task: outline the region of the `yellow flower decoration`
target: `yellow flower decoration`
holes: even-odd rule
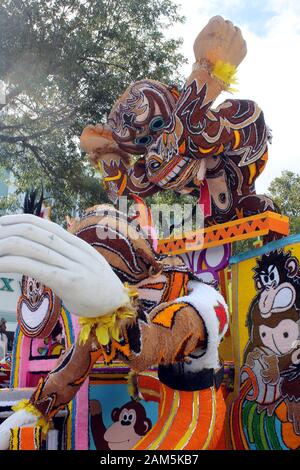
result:
[[[230,86],[233,84],[233,85],[237,84],[237,76],[236,78],[237,69],[235,66],[229,63],[226,63],[220,60],[218,60],[214,66],[213,68],[212,75],[223,82],[226,86],[226,90],[229,91],[233,92],[238,91]]]
[[[94,328],[98,343],[104,346],[108,345],[111,339],[120,340],[120,328],[124,320],[134,320],[136,316],[135,310],[132,304],[130,302],[129,304],[119,308],[116,312],[104,316],[89,318],[80,318],[79,322],[81,326],[80,337],[80,343],[85,344],[89,337],[92,330]],[[136,288],[125,283],[124,286],[130,299],[138,297],[138,293]]]
[[[42,430],[43,435],[46,435],[49,430],[50,425],[46,418],[42,416],[42,415],[36,407],[27,399],[23,399],[11,408],[14,411],[24,410],[34,415],[39,417],[39,419],[36,424],[36,426],[40,426]]]

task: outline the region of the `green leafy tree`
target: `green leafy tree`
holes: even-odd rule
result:
[[[259,237],[255,237],[257,238],[253,238],[239,241],[233,243],[232,248],[232,253],[233,255],[237,255],[254,249],[258,247],[261,240]]]
[[[296,174],[291,171],[283,171],[280,177],[276,177],[271,183],[268,189],[269,195],[273,198],[274,202],[278,205],[282,213],[290,218],[290,230],[291,234],[300,233],[300,175]]]
[[[281,213],[289,217],[290,221],[290,233],[293,234],[300,233],[300,175],[287,170],[282,172],[281,176],[275,178],[271,183],[268,189],[268,196],[272,198],[275,203],[280,209]],[[238,254],[253,249],[257,239],[251,239],[234,243],[233,253]]]
[[[147,77],[169,83],[181,81],[177,70],[184,59],[178,51],[180,40],[166,38],[165,31],[173,25],[182,20],[172,0],[2,0],[0,7],[0,78],[6,86],[6,100],[0,106],[0,165],[12,171],[19,192],[43,183],[45,190],[55,201],[56,218],[60,219],[73,209],[77,210],[107,199],[98,178],[78,149],[78,137],[86,124],[104,121],[114,101],[132,81]]]

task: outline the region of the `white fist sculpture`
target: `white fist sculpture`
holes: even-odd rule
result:
[[[129,303],[129,297],[123,284],[113,271],[105,258],[86,242],[69,233],[61,227],[50,221],[28,214],[23,214],[0,217],[0,272],[15,272],[33,277],[51,289],[64,303],[66,307],[71,313],[81,317],[97,317],[112,313],[117,309]]]

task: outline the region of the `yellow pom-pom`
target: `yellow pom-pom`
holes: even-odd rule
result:
[[[49,429],[50,424],[47,420],[33,404],[27,399],[23,399],[11,408],[14,411],[24,410],[38,417],[39,417],[39,419],[36,424],[36,426],[40,426],[44,435],[46,435]]]
[[[93,328],[98,341],[102,346],[107,346],[112,338],[113,339],[119,342],[122,325],[127,322],[133,321],[136,317],[136,312],[134,307],[131,302],[127,305],[125,305],[117,309],[114,313],[92,318],[83,317],[78,320],[81,326],[80,337],[80,344],[85,344],[90,335]],[[125,286],[129,297],[133,299],[138,295],[135,289],[127,286]]]
[[[41,414],[35,407],[28,399],[23,399],[15,405],[12,408],[13,411],[25,410],[30,413],[36,416],[41,417]]]
[[[223,82],[226,86],[226,90],[231,92],[238,91],[230,86],[236,84],[237,84],[237,76],[236,78],[237,69],[235,66],[229,63],[226,63],[220,60],[218,60],[214,66],[212,73],[212,75]]]

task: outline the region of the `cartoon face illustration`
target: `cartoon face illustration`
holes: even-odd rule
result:
[[[23,333],[27,336],[34,338],[45,338],[49,336],[57,323],[60,315],[61,302],[53,292],[42,284],[39,281],[27,276],[23,276],[22,281],[22,293],[17,306],[17,316],[18,322]]]
[[[142,404],[132,400],[119,408],[116,408],[112,411],[111,416],[113,422],[107,429],[104,424],[102,416],[102,410],[100,402],[97,400],[91,400],[90,404],[91,416],[91,426],[93,437],[97,450],[131,450],[145,434],[152,428],[152,421],[147,417],[145,409]]]
[[[262,344],[278,355],[286,354],[293,350],[297,344],[299,336],[299,323],[291,319],[285,318],[276,326],[272,327],[268,326],[265,324],[260,325],[258,329],[260,337]]]
[[[141,439],[141,435],[138,433],[140,424],[143,426],[142,432],[146,433],[150,427],[148,420],[143,421],[143,423],[140,423],[141,418],[138,414],[136,410],[128,406],[129,408],[123,407],[119,413],[119,416],[116,411],[115,419],[117,420],[110,426],[104,435],[104,439],[106,439],[109,444],[109,448],[112,450],[127,450],[132,449],[137,442]]]
[[[284,253],[280,249],[262,256],[261,260],[258,260],[258,266],[254,268],[255,274],[254,278],[256,283],[257,290],[259,291],[259,308],[262,316],[268,318],[274,313],[284,312],[290,308],[296,303],[299,309],[300,283],[300,279],[298,275],[299,268],[297,259],[291,256],[290,253]]]

